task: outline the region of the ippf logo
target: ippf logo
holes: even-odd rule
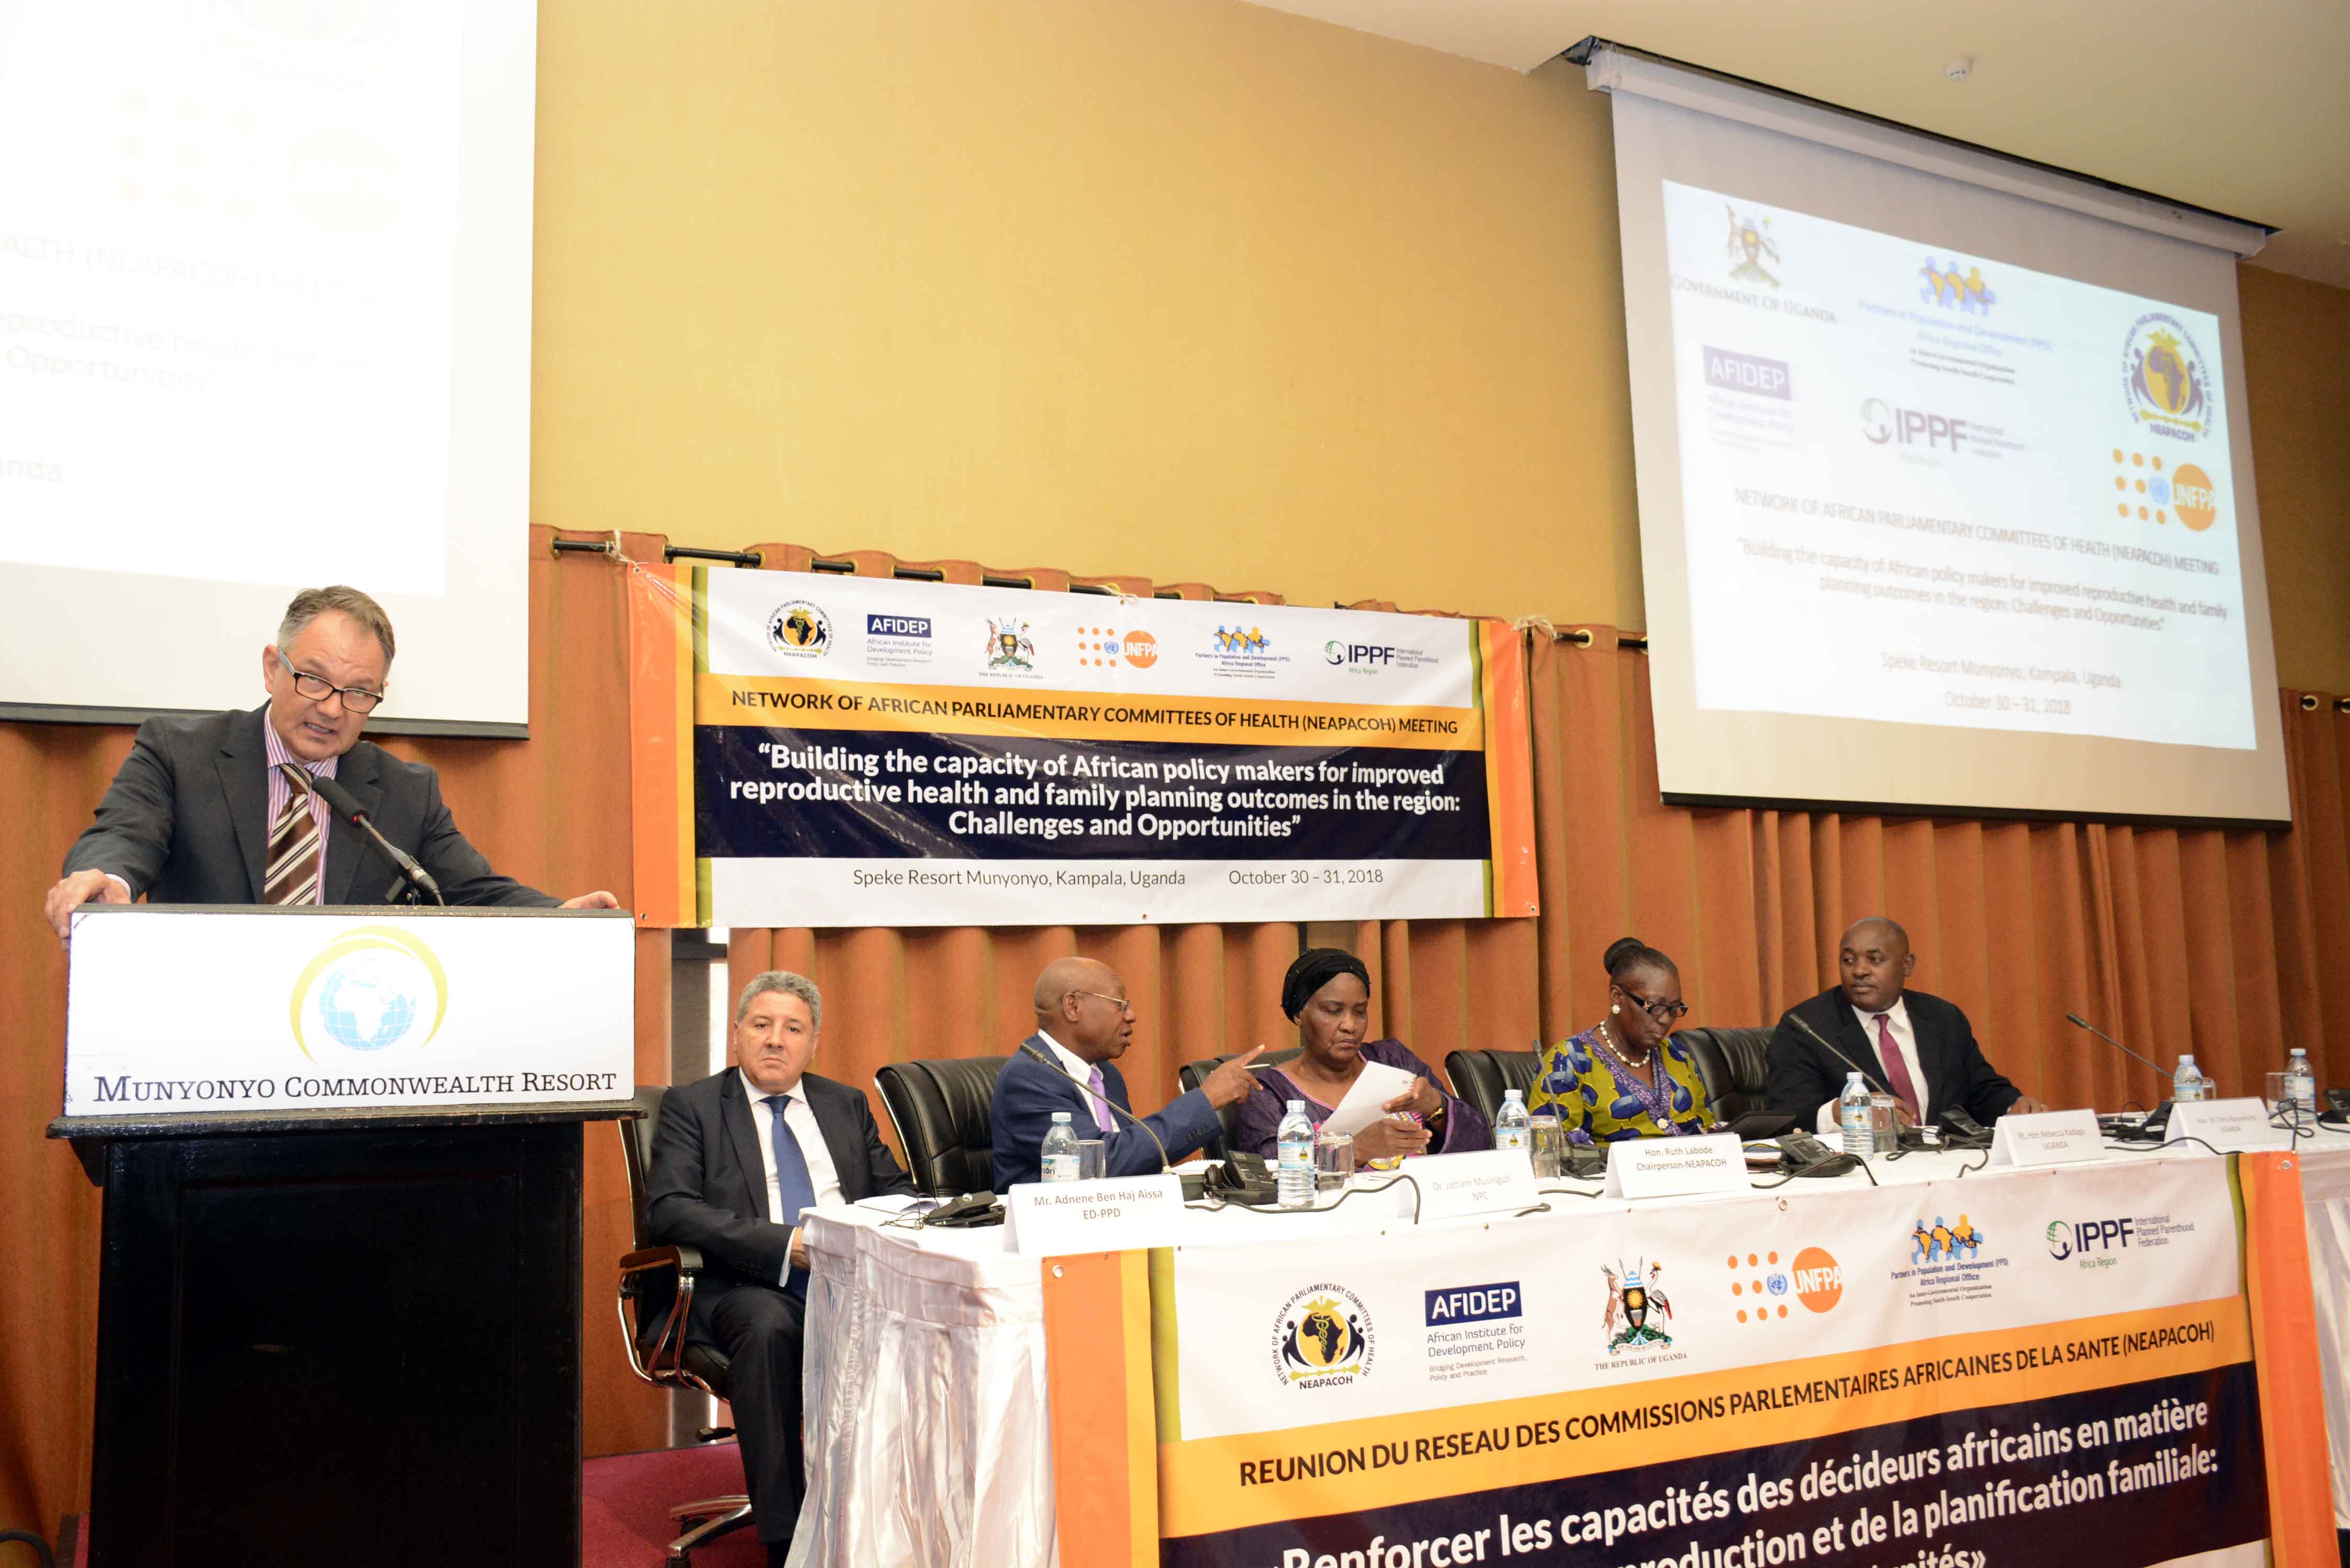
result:
[[[1966,438],[1967,421],[1939,413],[1895,407],[1877,398],[1869,398],[1860,407],[1860,424],[1866,439],[1873,444],[1923,445],[1930,450],[1945,448],[1955,454]]]
[[[347,1054],[379,1057],[400,1047],[429,1044],[446,1015],[449,988],[442,964],[431,948],[409,931],[391,926],[356,927],[330,942],[301,971],[289,1001],[292,1029],[298,1048],[314,1063]]]
[[[2074,1221],[2054,1220],[2047,1225],[2045,1235],[2051,1257],[2060,1262],[2077,1257],[2085,1267],[2112,1266],[2111,1255],[2130,1247],[2135,1221],[2127,1217]]]
[[[1380,667],[1394,667],[1399,650],[1392,645],[1361,645],[1332,640],[1326,642],[1324,649],[1326,662],[1333,666],[1358,669],[1367,672]]]

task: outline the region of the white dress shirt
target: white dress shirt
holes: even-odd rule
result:
[[[816,1207],[837,1205],[844,1199],[837,1168],[820,1128],[806,1100],[803,1083],[795,1083],[784,1113],[785,1126],[795,1139],[807,1168]],[[737,1066],[757,1135],[764,1170],[768,1212],[779,1223],[789,1223],[796,1242],[798,1229],[796,1214],[786,1220],[779,1213],[783,1206],[774,1146],[774,1117],[766,1092],[753,1083]],[[779,1283],[787,1281],[792,1267],[787,1257]]]
[[[1918,1113],[1920,1123],[1931,1120],[1929,1084],[1923,1071],[1913,1027],[1907,1012],[1905,996],[1887,1010],[1887,1026],[1918,1098]],[[1856,1008],[1851,1009],[1874,1054],[1882,1055],[1875,1013]],[[1819,1109],[1818,1130],[1823,1133],[1840,1132],[1838,1100],[1833,1096]],[[1871,1083],[1872,1093],[1879,1086]]]
[[[1116,1116],[1089,1093],[1097,1065],[1078,1056],[1061,1044],[1047,1033],[1039,1030],[1037,1033],[1065,1069],[1081,1087],[1079,1096],[1091,1114],[1087,1123],[1076,1124],[1080,1139],[1104,1137],[1118,1125]],[[1107,1082],[1105,1077],[1103,1093],[1106,1096]],[[1108,1127],[1102,1125],[1106,1118],[1109,1123]]]

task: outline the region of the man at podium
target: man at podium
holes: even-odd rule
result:
[[[74,910],[86,902],[249,904],[365,904],[383,902],[398,874],[330,805],[317,784],[345,794],[390,844],[411,856],[449,904],[556,906],[556,899],[495,873],[457,829],[432,767],[405,762],[360,739],[369,716],[383,700],[396,642],[381,606],[354,587],[306,588],[290,602],[276,639],[262,649],[262,672],[270,701],[261,708],[198,717],[149,719],[45,900],[45,917],[63,940]],[[561,903],[560,908],[616,908],[616,898],[600,889]]]

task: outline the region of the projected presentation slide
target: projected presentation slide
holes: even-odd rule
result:
[[[380,596],[441,594],[445,581],[463,12],[455,5],[0,5],[0,146],[17,151],[0,164],[0,556],[20,565],[105,568],[126,563],[167,577],[278,584],[350,579]]]
[[[2218,319],[2208,314],[1667,180],[1663,184],[1696,706],[1700,708],[2033,732],[2234,749],[2255,746],[2253,703]]]

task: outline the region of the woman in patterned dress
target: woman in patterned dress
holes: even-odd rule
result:
[[[1612,1142],[1632,1137],[1697,1135],[1707,1131],[1713,1120],[1700,1071],[1690,1051],[1671,1036],[1672,1025],[1686,1012],[1677,968],[1665,954],[1627,936],[1608,946],[1604,960],[1609,978],[1609,1015],[1596,1025],[1546,1049],[1529,1101],[1529,1110],[1538,1115],[1547,1108],[1560,1118],[1568,1141],[1580,1144]]]

